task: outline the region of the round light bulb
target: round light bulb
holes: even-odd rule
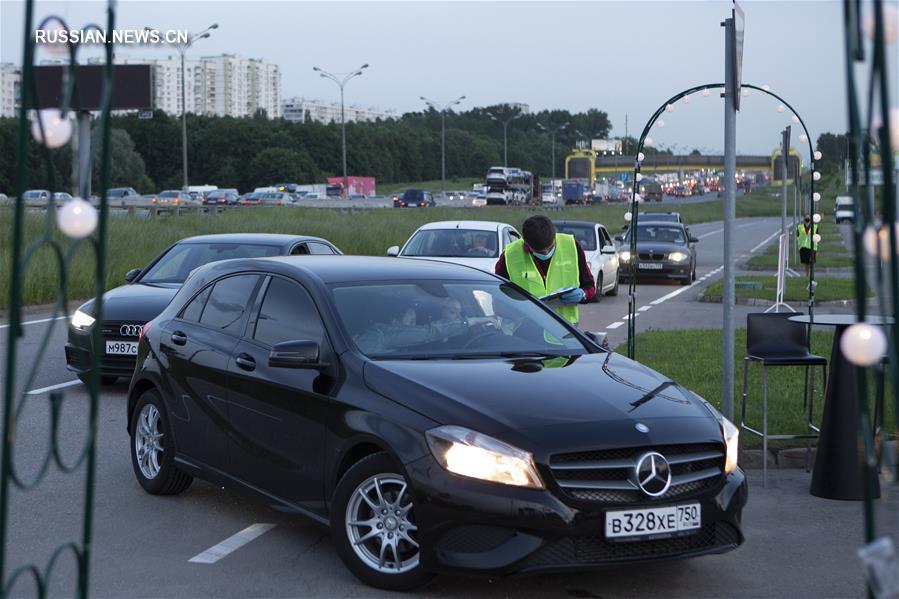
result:
[[[782,104],[781,104],[777,106],[776,110],[778,113],[782,113],[785,112],[786,109],[784,105]]]
[[[636,180],[639,181],[637,182],[642,181],[643,177],[642,173],[637,173],[636,176]]]
[[[821,173],[817,171],[814,171],[812,176],[815,181],[817,181],[821,179]]]
[[[644,145],[651,146],[653,145],[654,141],[652,137],[646,137],[644,141]]]
[[[98,220],[98,214],[96,209],[88,202],[80,198],[76,197],[62,205],[57,212],[57,224],[59,228],[65,235],[77,239],[81,239],[90,236],[96,228]]]
[[[689,104],[690,102],[690,97],[688,96],[684,96],[683,101],[685,104]]]
[[[770,91],[770,85],[766,84],[765,83],[762,87],[763,90],[767,92]]]
[[[659,128],[663,128],[665,127],[665,123],[664,120],[659,119],[656,123],[657,127]]]
[[[865,230],[863,234],[863,244],[867,253],[872,256],[877,257],[884,261],[891,261],[891,252],[889,234],[889,227],[884,226],[878,229],[874,229],[870,224]],[[894,225],[897,235],[899,237],[899,222]]]
[[[814,154],[814,160],[821,160],[821,159],[823,155],[820,151],[815,151]]]
[[[631,212],[626,212],[624,215],[624,220],[628,222],[629,222],[632,220],[632,216]]]
[[[899,36],[899,13],[897,13],[897,9],[894,5],[884,3],[883,7],[884,25],[884,41],[888,44],[895,42]],[[874,14],[870,12],[864,16],[863,25],[863,29],[866,37],[871,41],[874,37],[875,27]]]
[[[44,26],[44,31],[52,31],[46,36],[58,41],[52,42],[38,42],[38,47],[49,54],[56,56],[65,56],[70,54],[68,44],[59,40],[64,39],[68,32],[65,26],[57,19],[51,17],[51,21],[55,21],[55,26]]]
[[[821,237],[820,234],[815,233],[812,237],[813,242],[817,244],[818,243],[821,241]]]
[[[805,143],[808,141],[808,137],[807,136],[805,133],[803,133],[799,135],[799,140],[804,143]]]
[[[72,124],[70,120],[62,115],[60,109],[46,109],[38,111],[32,121],[31,131],[34,138],[38,143],[42,143],[52,149],[58,148],[64,146],[71,138],[73,130]],[[43,135],[41,129],[41,124],[43,127]]]
[[[710,93],[708,89],[703,89],[702,94],[703,97],[709,97],[710,95]]]
[[[670,113],[673,112],[674,108],[673,105],[669,104],[666,107],[666,111]]]
[[[791,119],[792,123],[795,124],[799,124],[800,122],[800,120],[798,116],[794,114]]]
[[[642,197],[639,193],[635,193],[637,194],[634,194],[634,201],[636,202],[640,202],[642,201]]]
[[[645,157],[644,153],[640,152],[639,154],[638,152],[637,158],[638,162],[642,162],[645,158]]]
[[[879,327],[864,322],[854,324],[848,327],[840,338],[840,347],[843,354],[849,361],[857,366],[871,366],[881,360],[886,353],[887,347],[886,337]]]
[[[819,202],[821,198],[821,194],[818,192],[814,192],[813,195],[813,201],[815,202]]]
[[[747,88],[743,88],[742,90],[741,88],[741,93],[742,97],[749,97],[750,95],[750,90]]]
[[[822,218],[820,213],[817,213],[813,214],[813,219],[814,223],[820,223],[821,219]]]

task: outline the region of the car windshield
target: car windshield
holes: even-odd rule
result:
[[[181,243],[174,246],[141,277],[140,282],[150,284],[183,283],[191,271],[198,267],[208,263],[228,259],[278,256],[281,252],[279,247],[264,245],[229,243]]]
[[[424,192],[421,190],[406,190],[403,195],[403,199],[407,201],[421,201],[424,197]]]
[[[637,242],[644,242],[684,244],[686,244],[686,239],[683,228],[679,227],[664,225],[646,224],[648,225],[638,225]],[[629,234],[625,239],[629,241]]]
[[[585,251],[595,251],[597,246],[596,234],[594,226],[588,225],[557,224],[556,228],[558,232],[574,236],[577,241]]]
[[[27,191],[23,194],[23,198],[28,199],[35,199],[39,198],[48,193],[48,192],[41,190],[37,191]]]
[[[108,190],[107,195],[109,197],[121,197],[125,195],[127,189],[121,188],[114,188]]]
[[[678,215],[674,214],[662,213],[640,213],[639,218],[649,221],[664,222],[680,222]]]
[[[402,256],[454,257],[479,258],[498,258],[499,252],[497,236],[495,232],[483,230],[455,229],[429,229],[417,231],[402,252]]]
[[[331,286],[339,316],[346,330],[360,351],[372,358],[459,358],[504,355],[555,356],[587,353],[585,347],[571,329],[549,313],[535,301],[510,284],[497,282],[444,282],[437,280],[367,283],[355,285],[341,283]]]

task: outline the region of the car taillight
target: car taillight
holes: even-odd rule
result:
[[[157,198],[153,197],[151,200],[151,203],[157,203]]]
[[[152,322],[153,321],[148,321],[148,322],[144,324],[141,328],[139,335],[139,342],[143,339],[145,335],[148,331]]]
[[[175,198],[172,203],[176,205],[180,203],[180,199],[179,198]]]

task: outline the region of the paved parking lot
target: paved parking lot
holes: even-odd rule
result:
[[[198,480],[183,496],[161,498],[144,494],[132,475],[125,424],[125,384],[105,388],[100,400],[91,590],[95,597],[375,597],[387,595],[359,584],[336,557],[327,532],[252,498]],[[855,551],[862,541],[862,509],[859,503],[822,500],[808,495],[809,475],[800,470],[773,471],[768,488],[761,488],[759,474],[750,471],[750,500],[743,517],[747,544],[729,554],[588,573],[545,575],[530,578],[495,580],[440,578],[416,595],[424,597],[616,597],[645,596],[732,597],[861,597],[865,590]],[[66,389],[58,434],[64,459],[72,462],[80,449],[86,424],[86,392],[63,367],[64,322],[59,320],[51,331],[45,314],[31,314],[21,351],[19,382],[32,392],[17,438],[14,462],[25,475],[36,471],[47,447],[48,395],[54,388]],[[82,466],[77,475],[63,476],[54,471],[34,492],[13,492],[10,499],[10,532],[11,566],[33,559],[44,565],[54,546],[63,540],[79,538],[84,495]],[[692,301],[702,285],[721,275],[721,222],[694,226],[693,233],[700,238],[698,274],[702,280],[693,286],[640,285],[638,330],[675,326],[715,326],[721,307]],[[584,307],[582,328],[608,331],[614,344],[624,339],[626,328],[620,324],[628,309],[625,295]],[[758,251],[777,229],[778,219],[740,219],[737,255]],[[71,595],[73,563],[64,557],[51,578],[51,596]],[[891,494],[879,502],[879,521],[885,527],[899,525],[899,499]],[[23,380],[28,365],[49,329],[49,350],[33,381]],[[209,564],[196,561],[212,548],[221,558]],[[14,596],[34,596],[26,581],[15,588]],[[221,542],[246,531],[222,550]],[[7,327],[0,328],[5,352]]]

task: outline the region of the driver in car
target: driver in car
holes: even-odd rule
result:
[[[472,238],[472,246],[465,252],[469,255],[488,257],[494,255],[494,251],[487,246],[487,236],[483,234],[475,234]]]
[[[419,324],[415,306],[399,304],[391,311],[389,322],[376,322],[366,331],[356,336],[354,340],[362,351],[369,354],[388,352],[429,343],[445,341],[453,337],[466,334],[474,327],[484,328],[497,326],[497,319],[493,317],[478,317],[464,318],[461,313],[461,302],[457,299],[450,297],[443,299],[440,311],[440,318],[424,324]]]

